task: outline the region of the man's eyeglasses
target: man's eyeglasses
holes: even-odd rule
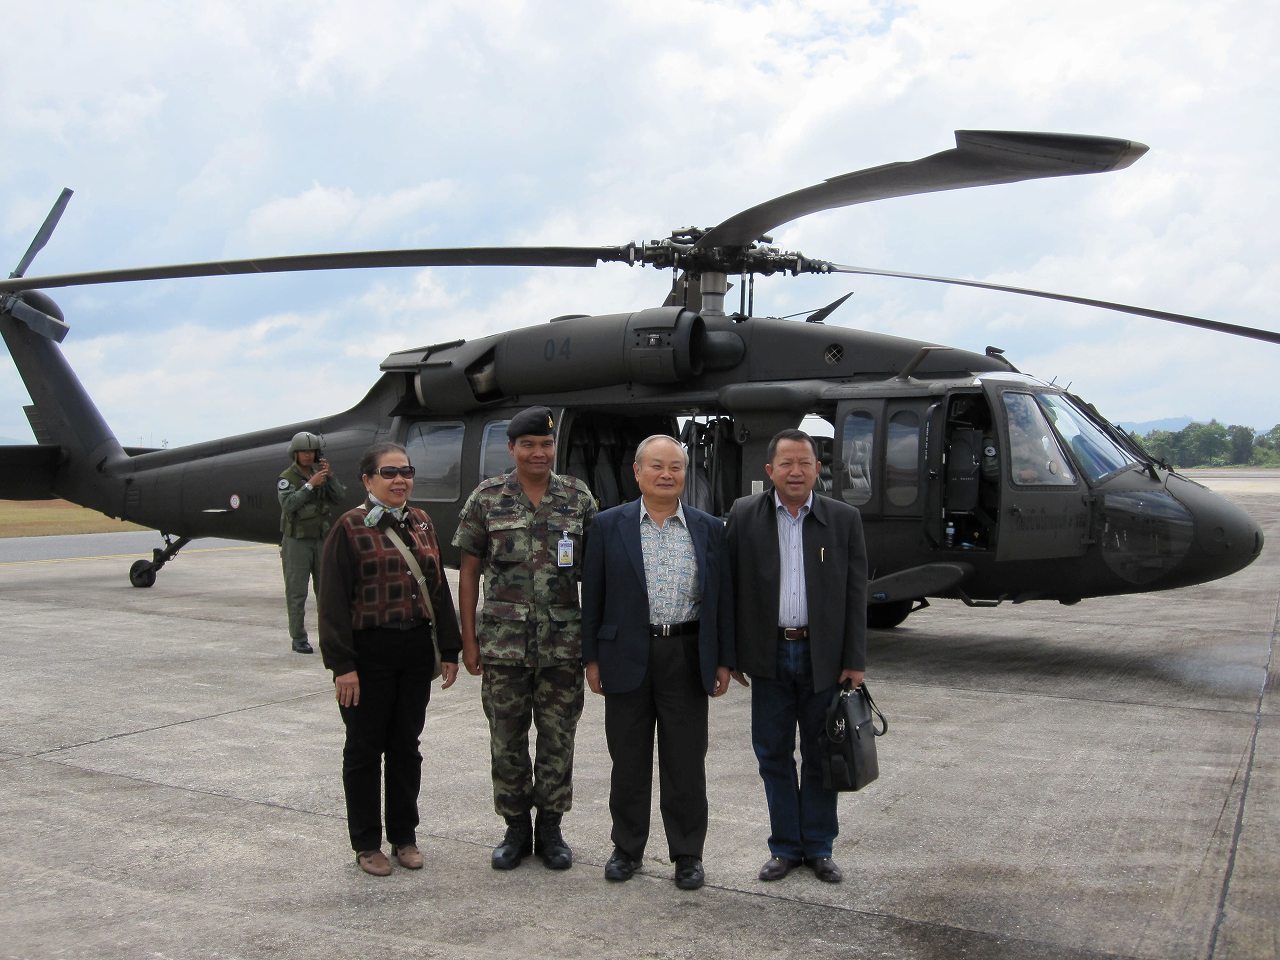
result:
[[[376,473],[382,478],[386,480],[391,480],[398,476],[411,479],[415,476],[416,468],[410,465],[400,466],[384,466],[377,468]]]

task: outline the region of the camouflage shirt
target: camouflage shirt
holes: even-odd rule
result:
[[[581,616],[578,587],[585,548],[585,536],[597,511],[595,501],[586,485],[574,477],[551,474],[547,491],[536,509],[524,493],[515,472],[483,481],[467,499],[452,544],[482,560],[483,599],[476,630],[482,661],[519,661],[531,666],[581,659]],[[561,540],[569,542],[571,556],[560,557]]]

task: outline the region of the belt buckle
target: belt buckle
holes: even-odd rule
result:
[[[657,626],[657,635],[664,637],[671,637],[672,624],[661,624]]]

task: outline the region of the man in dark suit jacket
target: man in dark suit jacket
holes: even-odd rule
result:
[[[654,734],[657,728],[661,810],[677,887],[695,890],[704,884],[702,857],[707,825],[705,762],[708,744],[708,695],[720,696],[727,688],[733,663],[733,616],[723,522],[680,501],[687,464],[685,450],[674,438],[659,435],[647,439],[638,446],[634,467],[641,499],[597,514],[588,540],[582,580],[583,656],[589,689],[605,696],[605,730],[612,766],[610,797],[614,850],[604,870],[607,880],[627,881],[640,863],[649,833]]]
[[[775,489],[735,501],[726,528],[734,587],[737,636],[735,679],[752,687],[752,739],[771,817],[770,858],[758,874],[763,881],[780,880],[803,861],[824,882],[839,883],[843,875],[831,855],[838,829],[837,792],[822,788],[821,741],[825,712],[841,683],[861,684],[865,670],[866,638],[867,562],[860,514],[849,504],[812,493],[819,471],[813,440],[800,430],[783,430],[770,442],[766,471]],[[800,734],[802,764],[798,781],[794,757],[797,726]]]

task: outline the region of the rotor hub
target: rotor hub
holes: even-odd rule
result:
[[[831,263],[811,259],[796,251],[787,251],[769,244],[767,237],[746,246],[702,247],[697,243],[707,231],[696,227],[673,231],[671,237],[639,245],[640,262],[661,269],[681,269],[694,276],[709,274],[754,274],[766,276],[784,272],[790,274],[831,272]]]

